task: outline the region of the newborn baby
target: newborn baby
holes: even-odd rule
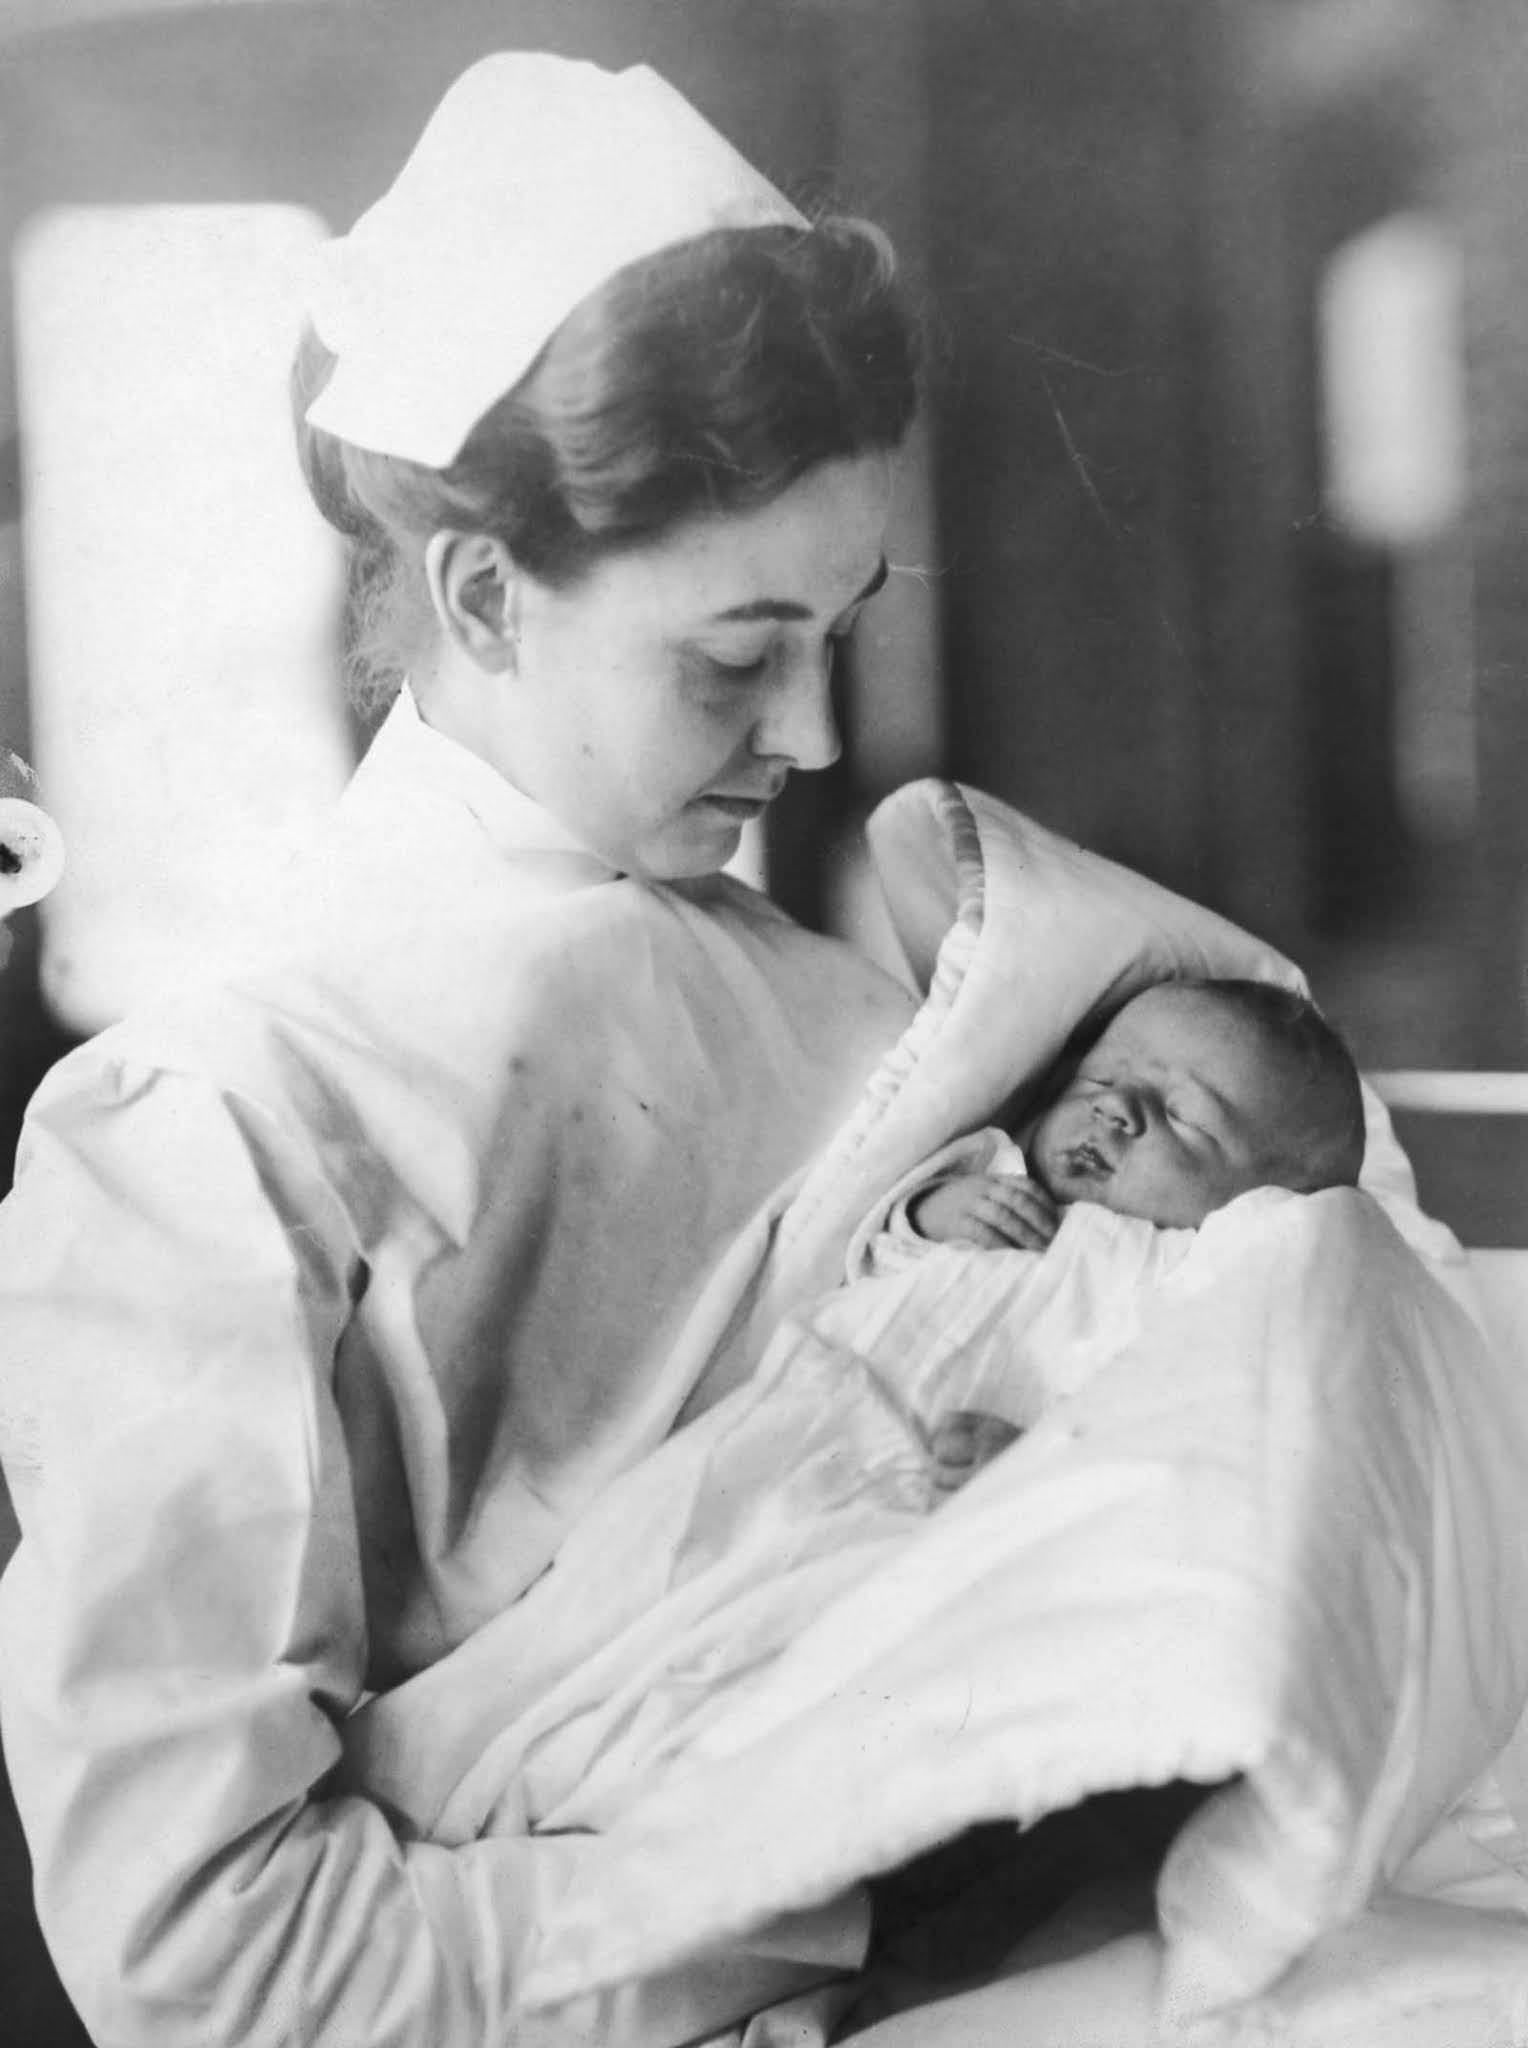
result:
[[[1023,1146],[1027,1171],[1000,1170],[1003,1157],[1015,1158],[1006,1133],[992,1130],[972,1140],[967,1160],[906,1200],[905,1222],[920,1239],[1043,1251],[1056,1233],[1061,1206],[1086,1201],[1166,1227],[1197,1228],[1209,1214],[1254,1187],[1273,1186],[1304,1193],[1357,1182],[1365,1147],[1361,1087],[1351,1056],[1312,1003],[1289,990],[1256,981],[1173,981],[1152,987],[1125,1004],[1075,1066],[1062,1066],[1059,1087],[1025,1128],[1012,1134]],[[964,1411],[944,1419],[931,1434],[937,1485],[950,1491],[1019,1433],[999,1418]]]
[[[982,1131],[942,1150],[867,1215],[849,1279],[782,1319],[753,1377],[610,1483],[574,1524],[548,1573],[455,1651],[346,1719],[347,1776],[422,1838],[458,1845],[491,1834],[605,1832],[643,1790],[696,1756],[821,1616],[898,1557],[959,1480],[1026,1428],[1033,1476],[1016,1469],[1004,1505],[1017,1549],[1048,1584],[1046,1502],[1103,1511],[1087,1478],[1089,1438],[1044,1437],[1042,1419],[1134,1351],[1190,1261],[1198,1282],[1237,1284],[1236,1230],[1153,1229],[1162,1220],[1193,1226],[1241,1192],[1270,1184],[1309,1190],[1355,1179],[1362,1147],[1360,1096],[1347,1057],[1308,1002],[1236,983],[1157,986],[1125,1007],[1021,1130],[1027,1154],[1005,1130]],[[1039,1520],[1024,1520],[1029,1487],[1038,1487]]]

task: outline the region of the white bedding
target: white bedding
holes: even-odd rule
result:
[[[1034,1819],[1091,1791],[1181,1777],[1233,1781],[1201,1807],[1169,1853],[1157,1894],[1166,1950],[1161,2037],[1310,2048],[1462,2048],[1528,2040],[1528,1773],[1509,1739],[1528,1695],[1528,1528],[1517,1507],[1528,1459],[1528,1373],[1494,1357],[1462,1305],[1458,1248],[1414,1208],[1407,1171],[1376,1104],[1365,1193],[1249,1196],[1211,1220],[1173,1270],[1139,1293],[1139,1322],[962,1496],[930,1517],[916,1426],[939,1374],[975,1373],[978,1347],[951,1342],[931,1365],[904,1298],[876,1324],[839,1307],[777,1327],[838,1280],[855,1224],[927,1151],[983,1121],[1041,1073],[1082,1018],[1168,971],[1294,974],[1231,927],[1057,840],[975,793],[919,784],[881,815],[876,848],[911,970],[931,985],[928,1001],[854,1120],[755,1240],[710,1380],[715,1391],[766,1356],[758,1383],[718,1403],[613,1492],[528,1602],[356,1726],[353,1757],[361,1777],[424,1832],[459,1841],[484,1828],[596,1828],[577,1886],[547,1911],[524,1995],[538,2011],[711,1953],[784,1915],[814,1908],[978,1818]],[[1097,1233],[1085,1218],[1066,1229],[1089,1256]],[[888,1332],[917,1337],[888,1370]]]

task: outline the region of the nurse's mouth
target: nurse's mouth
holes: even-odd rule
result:
[[[708,794],[696,800],[701,805],[738,822],[749,822],[759,817],[780,792],[775,790],[759,796],[738,796],[715,793]]]

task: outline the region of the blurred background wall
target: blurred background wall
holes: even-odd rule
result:
[[[259,896],[262,858],[339,784],[360,743],[335,685],[338,568],[287,463],[279,381],[304,248],[380,189],[446,81],[480,50],[517,42],[660,66],[797,195],[868,212],[892,229],[929,331],[929,408],[902,489],[893,589],[873,610],[846,705],[852,743],[839,770],[798,787],[770,845],[772,886],[805,917],[853,922],[855,829],[869,803],[910,774],[962,775],[1252,925],[1301,957],[1368,1065],[1525,1065],[1524,581],[1521,152],[1526,37],[1504,0],[977,0],[445,0],[428,10],[384,0],[0,1],[0,199],[12,285],[0,322],[0,739],[35,757],[73,855],[65,888],[31,919],[0,987],[0,1169],[27,1094],[58,1049],[180,973]],[[1503,1197],[1444,1167],[1467,1228],[1501,1235],[1524,1162],[1502,1155]]]
[[[771,845],[773,886],[808,918],[852,916],[854,828],[868,803],[912,773],[962,775],[1248,923],[1300,956],[1369,1064],[1525,1065],[1522,506],[1524,410],[1513,319],[1523,261],[1515,152],[1523,39],[1504,0],[1149,0],[447,0],[427,10],[380,0],[246,0],[140,8],[96,0],[4,5],[3,192],[13,291],[0,330],[0,737],[34,756],[72,847],[71,875],[0,982],[0,1160],[24,1098],[58,1047],[169,980],[258,895],[261,851],[337,787],[355,743],[333,683],[337,569],[287,470],[279,391],[285,308],[307,238],[346,224],[386,180],[447,80],[480,50],[515,42],[661,67],[795,193],[868,212],[892,229],[928,326],[930,405],[903,491],[893,592],[876,607],[849,694],[850,749],[839,771],[799,787]],[[249,416],[218,440],[221,382],[236,378]]]
[[[659,67],[796,196],[868,213],[892,230],[929,333],[928,405],[899,497],[892,586],[871,611],[847,688],[845,760],[795,787],[768,846],[771,885],[804,917],[852,925],[862,898],[853,849],[866,808],[909,775],[959,775],[1249,924],[1298,956],[1368,1066],[1528,1067],[1528,369],[1528,31],[1509,0],[871,0],[178,0],[0,0],[0,206],[11,288],[0,300],[0,741],[34,759],[71,844],[70,880],[39,914],[23,913],[0,989],[0,1172],[8,1172],[22,1105],[50,1060],[129,1001],[174,981],[259,897],[262,859],[338,786],[364,739],[338,689],[337,563],[287,464],[280,383],[305,249],[380,191],[449,78],[483,50],[519,44]],[[1478,1242],[1528,1242],[1528,1159],[1502,1126],[1480,1123],[1444,1149],[1412,1130],[1426,1193]],[[20,1851],[0,1861],[0,2008],[9,2036],[41,2047],[78,2038],[28,1932]]]

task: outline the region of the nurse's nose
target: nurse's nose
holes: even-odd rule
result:
[[[750,747],[756,756],[783,761],[794,767],[810,771],[826,768],[837,760],[843,748],[832,701],[832,663],[829,649],[815,654],[804,654],[783,673],[754,729]]]

